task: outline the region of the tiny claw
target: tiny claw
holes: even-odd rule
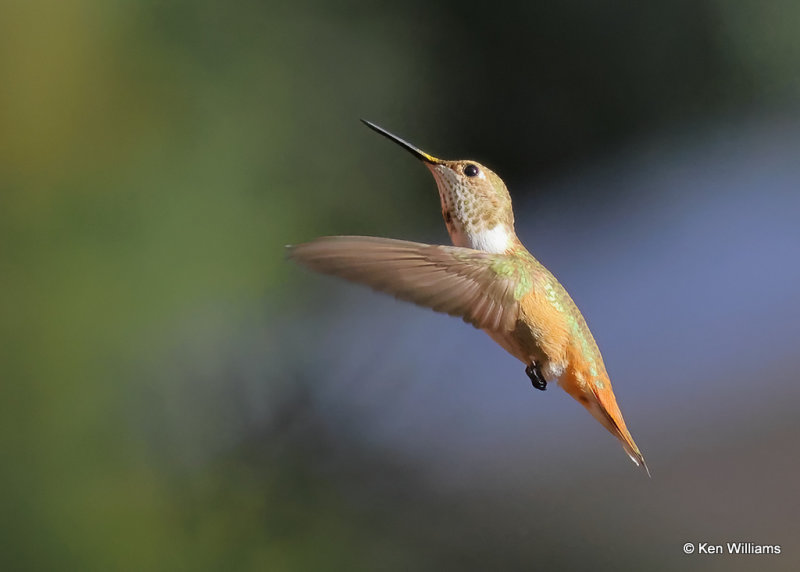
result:
[[[534,388],[542,391],[546,390],[547,382],[544,378],[538,366],[534,361],[530,365],[526,366],[525,372],[529,377]]]

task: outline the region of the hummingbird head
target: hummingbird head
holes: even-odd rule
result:
[[[436,158],[372,123],[362,120],[367,126],[395,142],[423,161],[432,173],[438,187],[444,220],[449,234],[454,245],[495,253],[503,253],[512,247],[515,241],[514,220],[510,196],[504,183],[494,172],[474,161],[468,160],[447,161]]]

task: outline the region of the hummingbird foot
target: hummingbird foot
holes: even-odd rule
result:
[[[533,362],[525,368],[525,372],[529,377],[534,388],[542,391],[546,390],[547,382],[544,378],[538,365],[534,362]]]

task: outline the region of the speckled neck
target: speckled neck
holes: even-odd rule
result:
[[[443,216],[448,232],[454,245],[482,250],[494,253],[502,253],[511,248],[515,241],[513,214],[510,198],[504,184],[493,172],[480,165],[478,176],[466,177],[462,172],[463,165],[470,163],[463,161],[428,165],[438,186]]]

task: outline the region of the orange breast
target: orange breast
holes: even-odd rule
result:
[[[522,323],[517,326],[516,336],[524,351],[530,353],[531,357],[538,357],[542,356],[548,361],[562,368],[566,366],[568,362],[567,350],[570,342],[569,325],[565,315],[552,305],[544,293],[535,287],[520,302],[520,318]]]

